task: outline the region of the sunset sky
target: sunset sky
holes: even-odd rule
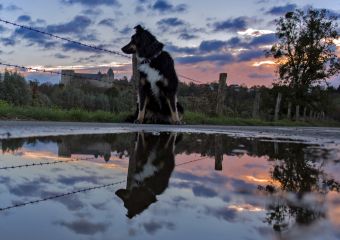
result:
[[[146,27],[162,42],[175,59],[177,72],[183,75],[205,82],[217,81],[219,72],[225,72],[229,73],[228,84],[245,84],[249,86],[263,84],[269,86],[276,77],[274,71],[275,67],[270,60],[264,57],[264,50],[268,49],[275,41],[275,27],[273,20],[296,8],[307,8],[311,6],[318,8],[327,8],[335,15],[340,16],[340,0],[297,0],[293,1],[279,0],[212,0],[208,1],[182,0],[53,0],[46,1],[42,0],[29,1],[25,0],[1,0],[0,7],[0,18],[26,25],[89,44],[101,46],[107,49],[119,51],[121,47],[129,41],[135,25],[140,24]],[[74,68],[78,71],[95,72],[101,71],[106,72],[109,66],[113,68],[118,77],[131,75],[131,65],[129,60],[115,55],[95,51],[74,45],[42,35],[0,23],[0,62],[32,67],[57,70]],[[48,74],[24,73],[27,79],[35,79],[57,83],[61,76]],[[340,85],[340,77],[332,80],[334,86]],[[338,51],[340,48],[340,41],[337,41]]]

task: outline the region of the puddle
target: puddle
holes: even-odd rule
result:
[[[237,138],[224,135],[171,133],[123,133],[125,134],[85,135],[2,140],[0,144],[2,151],[0,155],[0,228],[2,239],[160,239],[275,239],[340,239],[340,196],[339,192],[340,150],[301,142],[280,141],[271,139]]]

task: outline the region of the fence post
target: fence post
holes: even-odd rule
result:
[[[288,104],[287,117],[287,119],[290,120],[291,118],[291,112],[292,104],[290,101]]]
[[[277,96],[276,103],[275,112],[274,121],[278,121],[279,119],[280,106],[282,98],[282,94],[280,93],[279,92]]]
[[[219,86],[218,90],[217,99],[216,114],[218,115],[222,115],[225,107],[224,105],[225,99],[225,92],[227,77],[227,73],[220,73],[219,80]]]
[[[300,117],[300,105],[297,105],[296,108],[295,120],[298,121],[299,121]]]
[[[135,90],[139,89],[138,88],[139,78],[140,78],[138,68],[138,63],[137,59],[136,54],[133,54],[132,61],[132,79]]]
[[[260,102],[261,97],[261,93],[258,88],[257,90],[256,88],[256,93],[254,102],[253,107],[253,111],[252,116],[254,119],[259,118]]]

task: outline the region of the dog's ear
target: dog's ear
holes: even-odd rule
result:
[[[143,31],[145,29],[140,25],[135,26],[134,28],[136,31],[137,32]]]

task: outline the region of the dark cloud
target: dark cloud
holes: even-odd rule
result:
[[[150,6],[151,9],[158,12],[163,13],[170,13],[181,12],[185,12],[187,9],[187,5],[185,4],[174,5],[165,0],[157,0],[154,4]]]
[[[233,18],[223,21],[214,22],[212,25],[215,32],[222,31],[229,31],[233,32],[237,31],[244,30],[247,28],[249,19],[247,18],[249,17],[242,16],[241,17]]]
[[[97,16],[98,16],[104,12],[100,9],[98,8],[89,8],[84,10],[83,9],[82,14],[86,15]]]
[[[63,221],[57,222],[58,225],[67,227],[70,230],[76,233],[76,234],[89,235],[94,235],[98,233],[104,233],[108,228],[109,227],[108,224],[104,223],[92,223],[84,219],[80,219],[69,223]]]
[[[235,209],[223,208],[216,208],[207,207],[206,209],[206,213],[209,215],[215,216],[218,219],[222,219],[226,221],[230,222],[234,221],[237,215],[237,211]]]
[[[204,187],[206,186],[199,185],[198,186],[194,186],[192,189],[193,192],[195,196],[202,197],[210,198],[215,197],[218,195],[217,192],[210,188]]]
[[[163,228],[165,228],[169,230],[173,230],[175,229],[175,225],[173,223],[169,222],[155,221],[150,221],[152,222],[147,222],[143,224],[143,226],[147,233],[151,234],[152,235],[156,233],[159,230]]]
[[[28,41],[28,46],[30,46],[35,45],[35,44],[47,49],[55,46],[57,44],[56,43],[46,36],[39,33],[35,32],[20,28],[17,28],[14,32],[11,37],[11,41],[15,41],[15,44],[17,41],[15,40],[20,39],[24,39]],[[38,28],[38,29],[43,31],[46,29]]]
[[[73,185],[79,182],[85,182],[94,184],[98,184],[100,179],[104,179],[102,177],[96,176],[98,177],[92,176],[71,176],[69,177],[61,176],[58,178],[58,182],[59,182],[66,185]]]
[[[111,18],[106,18],[102,20],[97,24],[100,25],[110,27],[114,27],[115,21],[115,19]]]
[[[234,61],[234,57],[230,54],[226,54],[228,53],[224,54],[214,54],[203,56],[199,55],[193,56],[180,57],[176,58],[176,61],[181,64],[193,64],[203,62],[211,62],[222,65],[225,64],[231,63]]]
[[[22,15],[18,17],[17,20],[17,21],[22,22],[27,22],[31,21],[31,17],[28,15]]]
[[[0,5],[0,10],[4,9],[3,8],[3,5],[1,3]]]
[[[97,6],[101,5],[112,6],[120,6],[120,3],[116,0],[61,0],[62,3],[67,4],[71,4],[69,5],[76,4],[80,4],[86,6]]]
[[[179,53],[189,54],[193,54],[197,52],[197,49],[196,48],[188,47],[180,47],[170,44],[166,44],[165,49],[170,52]]]
[[[132,32],[132,28],[128,26],[125,27],[118,31],[122,34],[125,35],[126,35]]]
[[[266,14],[277,15],[282,15],[288,12],[294,11],[297,7],[297,5],[295,4],[288,4],[290,3],[287,4],[283,6],[277,6],[273,7],[266,12]]]
[[[199,50],[202,52],[210,52],[217,51],[226,46],[227,42],[226,41],[214,40],[210,40],[208,41],[202,41],[199,47]]]
[[[85,16],[76,16],[74,19],[69,22],[61,24],[52,25],[48,25],[46,28],[47,32],[52,33],[70,33],[77,34],[82,33],[90,26],[92,22],[91,19]]]
[[[0,26],[0,33],[2,33],[6,31],[6,28],[1,25]]]
[[[175,17],[171,18],[165,18],[157,22],[157,25],[161,27],[174,27],[181,26],[185,25],[185,22],[184,21],[179,19]]]
[[[272,80],[273,76],[272,74],[262,74],[256,73],[252,73],[248,75],[249,78],[256,79],[267,79],[271,78]],[[258,165],[255,165],[254,168],[259,167]],[[248,165],[250,165],[249,163]],[[249,167],[250,169],[250,166]]]
[[[71,58],[69,56],[59,53],[58,53],[53,56],[56,58],[60,59],[64,59]]]
[[[185,40],[189,40],[196,39],[199,37],[197,35],[186,32],[183,32],[179,34],[179,39]]]
[[[275,43],[277,40],[276,34],[274,33],[270,33],[272,34],[266,34],[259,36],[253,38],[249,44],[251,46],[267,45]]]
[[[8,11],[15,11],[23,9],[13,4],[12,4],[6,7],[7,12]]]
[[[263,50],[259,50],[255,49],[253,50],[248,50],[243,52],[238,55],[238,61],[242,62],[244,61],[248,61],[261,57],[265,56],[265,52]]]

